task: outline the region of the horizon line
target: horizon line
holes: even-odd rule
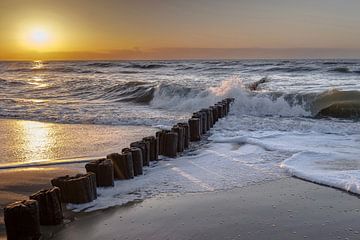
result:
[[[114,49],[94,51],[28,51],[12,53],[3,53],[3,56],[0,56],[0,61],[32,61],[41,59],[48,61],[85,60],[111,60],[115,61],[126,60],[202,60],[228,60],[273,59],[360,59],[360,48],[319,48],[315,47],[279,48],[264,48],[260,47],[244,48],[206,48],[196,47],[192,48],[188,47],[170,47],[168,48],[162,48],[142,49],[138,48],[126,49]]]

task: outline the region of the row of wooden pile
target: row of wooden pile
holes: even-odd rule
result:
[[[175,125],[169,130],[164,130],[156,132],[156,136],[145,137],[142,140],[131,143],[129,148],[122,149],[121,153],[113,153],[106,156],[106,158],[92,161],[85,165],[87,173],[73,176],[64,176],[55,178],[51,180],[53,187],[50,189],[40,191],[30,196],[30,200],[26,200],[15,202],[6,206],[4,210],[4,217],[8,239],[37,239],[41,237],[40,229],[40,225],[56,225],[62,223],[63,219],[62,203],[73,203],[78,204],[90,202],[97,198],[97,187],[114,187],[114,180],[121,180],[130,179],[142,175],[144,166],[149,166],[151,161],[158,161],[160,155],[167,157],[173,158],[185,150],[190,147],[190,142],[201,141],[201,136],[207,133],[219,119],[227,115],[230,108],[230,104],[235,100],[232,98],[227,98],[212,106],[194,113],[187,123],[179,123]]]

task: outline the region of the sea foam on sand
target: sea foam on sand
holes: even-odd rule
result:
[[[360,193],[360,123],[351,121],[320,119],[301,117],[298,110],[288,107],[286,117],[272,115],[268,116],[271,105],[259,108],[255,105],[249,115],[244,112],[243,103],[236,101],[229,116],[220,120],[210,132],[209,141],[198,146],[175,159],[165,158],[161,161],[153,163],[150,167],[145,168],[145,174],[128,181],[115,181],[115,188],[98,188],[98,199],[90,203],[78,205],[69,204],[68,208],[77,211],[92,211],[126,203],[138,199],[142,199],[162,193],[177,193],[198,192],[222,190],[245,186],[288,176],[286,172],[301,178],[339,188],[356,193]]]
[[[145,168],[144,176],[140,176],[130,180],[115,182],[115,187],[111,188],[98,188],[98,197],[95,201],[85,204],[68,204],[68,208],[77,211],[92,211],[126,203],[138,199],[142,199],[156,195],[160,193],[175,193],[202,192],[213,191],[245,186],[247,185],[279,178],[283,176],[282,171],[278,166],[280,162],[273,161],[277,157],[272,153],[260,146],[251,143],[242,145],[238,145],[231,140],[227,142],[210,142],[202,146],[198,150],[186,152],[182,157],[174,159],[165,158],[161,161],[152,163],[151,167]]]

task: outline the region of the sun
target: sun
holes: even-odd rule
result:
[[[50,47],[53,41],[53,37],[54,37],[50,30],[44,27],[38,26],[34,27],[32,27],[28,29],[27,30],[24,35],[25,35],[24,44],[25,42],[26,47],[35,50],[45,50],[49,47]]]
[[[29,38],[32,43],[35,44],[41,45],[46,44],[49,40],[49,34],[47,30],[40,28],[35,29],[31,30]]]

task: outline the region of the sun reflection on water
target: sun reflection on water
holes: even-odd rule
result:
[[[46,83],[45,76],[45,74],[41,71],[40,70],[44,69],[44,62],[40,60],[36,60],[38,61],[33,61],[31,64],[31,70],[33,70],[34,71],[29,82],[29,84],[35,85],[38,88],[44,88],[48,86],[48,83]]]
[[[39,60],[34,61],[32,63],[32,68],[30,68],[34,70],[41,69],[44,67],[43,61]]]
[[[17,123],[19,126],[20,132],[22,139],[22,146],[26,155],[26,159],[30,161],[34,161],[46,159],[49,159],[53,157],[51,146],[53,145],[53,138],[51,135],[52,130],[48,124],[43,123],[39,122],[25,121],[18,121]]]

